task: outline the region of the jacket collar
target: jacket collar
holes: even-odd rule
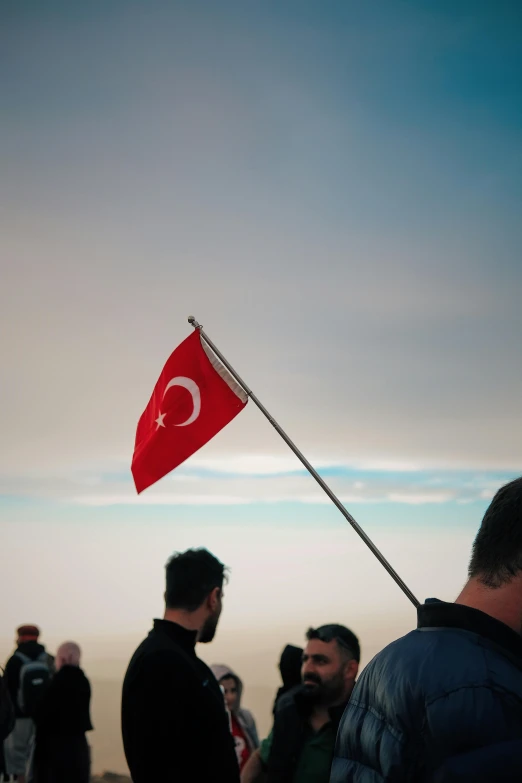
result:
[[[294,702],[298,711],[302,716],[307,718],[313,712],[313,703],[302,687],[296,690],[294,697]],[[337,729],[345,710],[348,700],[345,703],[329,708],[328,712],[333,726]]]
[[[154,622],[154,632],[166,635],[170,638],[186,651],[194,654],[197,636],[197,631],[188,630],[176,623],[166,620],[155,619]]]
[[[505,651],[508,655],[518,657],[522,663],[522,637],[507,625],[480,610],[459,604],[443,602],[436,599],[429,599],[418,608],[418,629],[441,628],[454,628],[474,633]]]

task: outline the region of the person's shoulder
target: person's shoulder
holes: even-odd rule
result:
[[[4,671],[7,679],[15,672],[21,668],[23,664],[23,660],[18,653],[17,649],[8,659],[5,665]]]
[[[407,691],[428,701],[449,691],[464,687],[474,687],[501,680],[511,665],[506,661],[504,666],[501,654],[492,651],[491,658],[481,646],[475,634],[452,628],[430,628],[425,630],[417,629],[390,644],[377,654],[364,669],[358,681],[357,695],[361,696],[377,687],[379,693],[402,692],[402,686],[407,684]]]
[[[153,632],[139,645],[130,661],[125,679],[140,677],[152,678],[156,680],[163,678],[166,671],[170,680],[182,680],[193,670],[187,653],[186,654],[162,635]]]
[[[447,646],[451,650],[453,642],[437,629],[430,629],[430,632],[423,632],[419,629],[414,629],[398,639],[390,643],[375,655],[364,669],[362,673],[382,672],[382,669],[392,666],[397,669],[409,668],[416,663],[422,664],[425,660],[426,655],[436,647],[440,651]]]
[[[276,712],[279,712],[283,710],[295,708],[296,702],[304,693],[304,689],[302,683],[286,691],[277,699],[276,708]]]
[[[238,712],[240,716],[245,723],[250,725],[255,724],[255,719],[253,713],[249,709],[245,708],[239,708]]]
[[[368,689],[373,690],[374,686],[378,686],[380,692],[394,690],[402,679],[415,680],[420,674],[421,670],[425,670],[426,659],[428,652],[419,632],[415,630],[389,644],[376,654],[362,670],[356,684],[354,695],[361,697]]]
[[[51,682],[58,683],[62,683],[68,686],[82,686],[89,685],[89,681],[83,669],[77,666],[62,666],[54,675]]]
[[[274,715],[274,721],[279,724],[292,720],[297,716],[304,717],[310,713],[311,709],[311,703],[302,684],[291,689],[280,698],[277,703]]]
[[[136,650],[130,662],[130,667],[134,666],[140,668],[144,667],[146,668],[155,666],[160,662],[171,663],[176,660],[184,664],[184,657],[180,651],[174,647],[159,643],[155,643],[145,640]]]

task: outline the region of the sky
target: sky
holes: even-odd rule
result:
[[[232,568],[217,650],[235,661],[263,653],[263,666],[251,666],[254,684],[263,684],[285,641],[301,642],[307,626],[341,621],[360,635],[364,659],[416,623],[413,608],[252,403],[213,441],[168,477],[137,498],[129,470],[137,422],[169,352],[191,332],[186,318],[192,313],[353,514],[420,600],[433,595],[453,601],[465,580],[469,549],[485,508],[499,486],[522,472],[521,247],[522,237],[522,11],[519,2],[373,0],[177,2],[10,0],[2,4],[1,117],[0,472],[0,517],[4,566],[0,571],[2,649],[7,655],[18,623],[39,622],[50,648],[72,635],[85,645],[98,672],[111,671],[111,659],[126,660],[161,608],[164,563],[173,551],[205,545]]]

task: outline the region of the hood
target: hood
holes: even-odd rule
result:
[[[17,651],[35,661],[41,654],[45,652],[45,647],[36,641],[32,640],[31,641],[23,642],[17,646]]]
[[[243,684],[240,678],[229,666],[222,664],[214,664],[210,667],[218,683],[228,677],[232,677],[236,681],[238,690],[238,703],[236,709],[240,709],[243,689]]]
[[[287,645],[284,649],[281,655],[279,667],[283,682],[286,688],[291,688],[297,685],[301,684],[301,672],[303,649],[292,645]]]

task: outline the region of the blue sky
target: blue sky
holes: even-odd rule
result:
[[[231,598],[230,629],[245,622],[245,604],[269,622],[309,623],[347,594],[346,612],[377,617],[384,611],[408,612],[404,599],[366,554],[253,405],[190,462],[136,500],[129,470],[136,424],[168,353],[189,333],[185,318],[192,312],[355,515],[373,533],[420,598],[433,592],[451,599],[463,580],[472,536],[496,487],[522,471],[522,369],[520,359],[522,268],[520,263],[522,188],[522,12],[517,2],[238,2],[77,2],[5,3],[1,12],[7,34],[2,56],[2,287],[0,518],[13,568],[0,574],[0,587],[14,595],[4,633],[20,621],[41,621],[58,634],[63,617],[73,624],[72,606],[83,605],[85,633],[138,627],[149,621],[165,558],[175,547],[206,543],[231,561],[242,601]],[[273,577],[261,599],[252,572],[264,580],[290,549],[290,532],[296,542],[288,573],[296,592],[281,602],[279,581]],[[305,612],[298,599],[312,574],[320,586]],[[141,581],[124,591],[113,584],[114,563],[123,582],[137,568]],[[329,574],[335,561],[345,581],[329,584]],[[119,596],[104,611],[107,585]],[[70,567],[81,558],[78,581]]]

